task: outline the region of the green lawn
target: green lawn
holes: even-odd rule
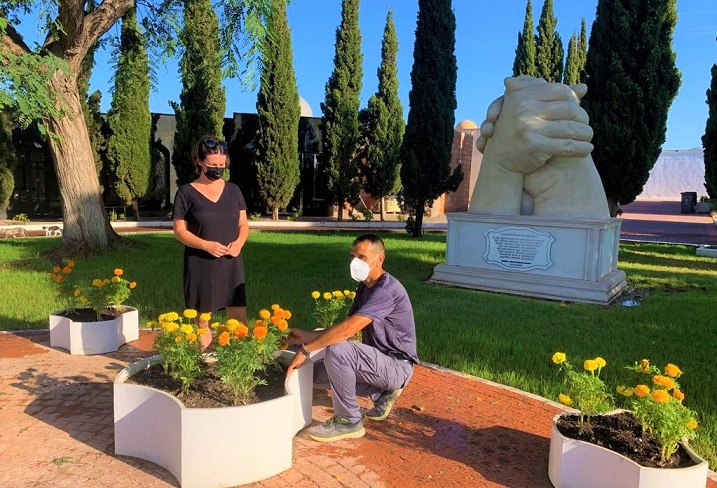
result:
[[[640,306],[632,307],[561,303],[423,284],[435,265],[444,261],[445,235],[427,235],[418,241],[404,234],[385,233],[387,256],[385,267],[405,284],[415,309],[420,359],[556,399],[561,378],[549,357],[556,351],[566,352],[573,365],[599,355],[608,361],[602,377],[613,388],[627,376],[623,367],[645,357],[662,369],[667,362],[675,363],[686,373],[680,380],[688,405],[701,415],[695,448],[709,459],[712,467],[717,466],[717,404],[712,400],[717,390],[717,366],[715,327],[717,259],[696,257],[693,247],[640,244],[622,244],[619,265],[627,273],[629,285],[647,293]],[[301,233],[253,231],[245,248],[250,314],[275,302],[293,311],[292,327],[313,328],[311,291],[355,288],[348,271],[350,244],[356,233]],[[126,278],[139,282],[129,304],[138,307],[144,322],[165,311],[181,309],[182,247],[170,234],[145,234],[130,237],[138,245],[104,256],[78,260],[75,272],[90,278],[109,275],[115,267],[123,267]],[[48,277],[50,264],[40,255],[58,243],[58,239],[9,239],[0,244],[0,330],[47,328],[47,314],[56,309],[53,284]]]

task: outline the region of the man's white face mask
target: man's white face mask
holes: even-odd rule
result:
[[[359,282],[363,282],[368,278],[371,268],[369,264],[358,258],[354,257],[350,264],[350,272],[351,276],[355,281]]]

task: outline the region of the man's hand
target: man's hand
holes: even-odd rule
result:
[[[292,328],[288,336],[288,340],[290,344],[302,344],[308,342],[310,342],[309,331],[301,329],[294,329]]]
[[[205,241],[203,246],[203,250],[215,257],[221,257],[229,253],[229,247],[226,246],[218,242],[214,241]]]
[[[303,365],[307,358],[304,354],[300,352],[296,352],[292,361],[288,368],[286,374],[287,379],[294,370],[299,368]]]

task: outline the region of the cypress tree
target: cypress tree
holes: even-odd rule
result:
[[[456,86],[457,68],[454,52],[455,44],[455,19],[450,0],[419,0],[419,7],[414,49],[414,61],[411,74],[412,89],[409,94],[409,114],[401,151],[401,175],[406,203],[414,209],[415,220],[410,231],[415,238],[422,234],[423,217],[426,205],[447,191],[455,191],[462,180],[463,174],[460,165],[452,172],[450,167],[452,142],[454,134],[454,112],[457,106],[455,90]]]
[[[272,209],[272,219],[277,221],[279,209],[287,206],[294,193],[299,180],[298,128],[300,116],[299,98],[293,63],[291,35],[286,16],[286,0],[277,0],[276,9],[269,17],[267,23],[268,37],[263,47],[263,69],[257,103],[258,127],[255,140],[257,173],[259,194],[268,208]]]
[[[396,60],[397,60],[398,44],[392,11],[388,11],[382,42],[381,63],[378,69],[378,90],[370,99],[368,105],[368,122],[365,126],[367,147],[365,153],[365,163],[361,168],[361,172],[364,177],[364,190],[373,196],[380,199],[397,193],[400,188],[400,148],[405,128],[402,105],[398,95],[399,82]],[[381,221],[385,220],[385,212],[382,200],[381,207]]]
[[[355,162],[356,149],[360,134],[358,116],[362,83],[362,71],[361,34],[358,23],[359,11],[359,0],[342,0],[342,19],[336,34],[334,69],[325,87],[325,100],[321,105],[323,116],[322,123],[325,170],[330,198],[339,206],[338,219],[342,220],[344,203],[354,204],[358,202],[360,184],[358,180],[358,168]]]
[[[708,195],[712,199],[717,199],[717,64],[714,64],[711,69],[711,86],[706,92],[709,111],[705,132],[701,139],[704,151],[705,177],[705,185]]]
[[[594,134],[592,142],[595,147],[592,155],[604,186],[611,213],[615,217],[619,204],[629,204],[640,194],[665,140],[666,124],[669,108],[679,88],[681,76],[675,64],[675,54],[672,49],[672,37],[677,19],[676,0],[599,0],[595,20],[591,30],[586,69],[588,92],[582,104],[589,115]]]
[[[226,100],[225,90],[222,86],[222,69],[218,19],[209,0],[186,0],[184,7],[184,25],[179,37],[183,50],[183,55],[180,61],[180,71],[182,79],[182,87],[179,104],[171,103],[175,113],[176,125],[172,161],[176,171],[178,185],[182,185],[192,181],[197,177],[196,165],[192,162],[191,153],[192,148],[201,137],[208,134],[222,137]]]
[[[536,76],[543,78],[549,82],[560,82],[562,79],[563,63],[563,45],[559,34],[556,30],[557,24],[557,19],[554,15],[553,8],[553,0],[545,0],[541,13],[538,25],[538,34],[536,37]]]
[[[580,60],[578,49],[578,39],[576,34],[574,34],[569,38],[568,49],[563,76],[563,83],[570,85],[576,84],[580,82],[579,64]]]
[[[150,86],[148,57],[143,45],[142,36],[137,27],[136,11],[133,7],[122,18],[121,37],[112,103],[107,118],[110,133],[107,143],[107,157],[111,184],[116,195],[126,205],[132,205],[134,217],[139,220],[137,199],[145,196],[149,189],[151,170],[150,139],[151,129],[151,116],[149,110],[149,98]]]
[[[578,61],[578,65],[579,79],[581,83],[586,83],[586,65],[588,45],[588,39],[586,31],[586,23],[585,18],[582,18],[581,23],[581,30],[577,45],[577,52],[579,56]]]
[[[17,162],[17,158],[12,140],[12,135],[10,119],[7,111],[3,110],[0,113],[0,213],[4,214],[8,207],[14,186],[14,170]]]
[[[524,21],[523,32],[518,34],[518,41],[515,53],[516,54],[513,66],[513,76],[525,75],[536,76],[537,72],[536,65],[536,48],[534,30],[532,5],[531,0],[527,1],[526,12]]]

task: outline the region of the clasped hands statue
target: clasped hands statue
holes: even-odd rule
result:
[[[483,153],[483,160],[468,212],[496,215],[530,215],[548,218],[571,219],[609,219],[608,205],[599,175],[591,157],[593,132],[588,123],[588,115],[580,106],[580,100],[588,90],[585,84],[570,86],[525,76],[505,79],[506,92],[489,106],[486,119],[482,124],[476,147]]]

